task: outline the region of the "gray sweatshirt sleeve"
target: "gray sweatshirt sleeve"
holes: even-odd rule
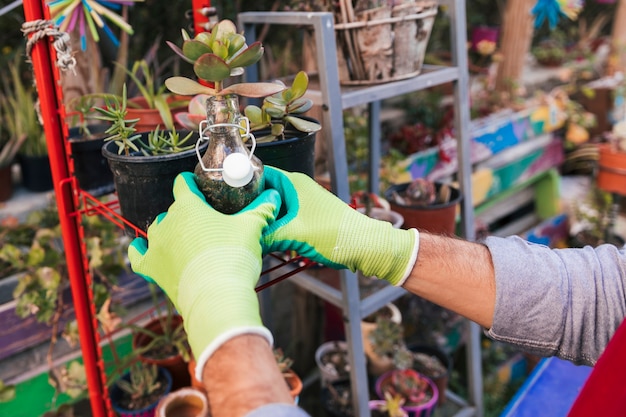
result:
[[[275,403],[277,404],[271,404],[265,405],[247,413],[245,417],[311,417],[304,410],[294,405],[281,404]]]
[[[596,248],[587,247],[582,249],[551,249],[542,245],[529,243],[518,237],[501,238],[489,237],[485,242],[491,253],[495,270],[496,290],[496,302],[492,328],[485,333],[493,339],[517,345],[529,352],[542,356],[557,356],[578,364],[594,365],[626,314],[626,251],[611,245],[603,245]]]

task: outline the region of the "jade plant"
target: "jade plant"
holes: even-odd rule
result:
[[[318,123],[304,119],[299,116],[312,108],[313,104],[312,100],[304,97],[308,87],[309,80],[307,75],[303,70],[297,73],[291,86],[271,96],[265,98],[261,107],[253,105],[248,105],[244,110],[245,115],[249,118],[252,131],[257,131],[261,129],[269,128],[269,133],[265,136],[261,137],[257,137],[257,142],[260,143],[283,139],[285,135],[285,131],[289,125],[301,132],[311,133],[319,131],[322,126]]]
[[[255,83],[237,83],[226,86],[225,84],[230,77],[242,75],[245,67],[255,64],[261,59],[264,50],[260,41],[248,46],[243,35],[237,33],[235,24],[229,20],[222,20],[215,25],[210,32],[200,32],[192,38],[184,29],[182,30],[183,44],[181,48],[171,42],[167,42],[171,49],[185,61],[193,65],[193,70],[199,81],[184,77],[177,76],[168,78],[165,83],[168,89],[174,93],[182,95],[189,95],[206,94],[211,96],[220,95],[236,94],[244,97],[257,98],[265,97],[276,93],[284,89],[280,84],[263,82]]]

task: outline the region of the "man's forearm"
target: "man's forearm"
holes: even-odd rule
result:
[[[490,252],[484,245],[465,241],[458,239],[421,233],[417,260],[409,277],[402,286],[407,290],[430,301],[464,316],[489,329],[492,324],[495,305],[495,274]]]
[[[211,417],[234,417],[243,416],[250,411],[269,403],[282,403],[293,404],[294,401],[290,394],[286,383],[275,361],[272,349],[264,338],[257,335],[245,334],[233,338],[222,345],[209,359],[204,369],[203,380],[207,390],[211,413]]]

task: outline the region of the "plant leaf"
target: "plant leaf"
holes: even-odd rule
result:
[[[284,87],[277,83],[261,82],[259,83],[244,83],[234,84],[225,88],[220,92],[223,94],[237,94],[245,97],[256,98],[266,97],[281,91]]]
[[[217,82],[222,81],[230,76],[230,67],[226,62],[217,56],[212,54],[204,54],[195,61],[194,68],[194,72],[200,79],[208,81]]]
[[[209,55],[212,51],[210,47],[204,43],[195,39],[186,41],[183,45],[182,51],[187,60],[192,63],[198,59],[203,55],[209,53]]]
[[[316,132],[320,130],[322,126],[317,123],[313,122],[294,116],[286,116],[284,119],[298,130],[302,132],[308,132],[306,133]]]
[[[302,97],[306,93],[308,86],[309,79],[307,74],[303,71],[299,71],[295,77],[293,83],[291,87],[292,96],[290,101],[292,101]]]
[[[215,95],[215,91],[213,88],[205,86],[191,79],[184,77],[179,77],[177,76],[168,78],[165,82],[166,87],[172,92],[176,94],[185,95],[191,95],[202,94]]]
[[[242,52],[234,57],[229,63],[230,67],[246,67],[255,63],[259,61],[263,54],[264,50],[262,44],[259,42],[255,42]]]

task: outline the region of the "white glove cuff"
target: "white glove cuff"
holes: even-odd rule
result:
[[[400,287],[404,284],[410,275],[412,271],[417,260],[419,249],[419,232],[416,228],[408,229],[414,231],[415,235],[415,241],[413,249],[405,270],[401,278],[395,286]]]
[[[247,334],[255,334],[264,337],[268,342],[271,348],[274,341],[272,333],[265,327],[238,327],[225,332],[216,337],[202,352],[198,358],[196,358],[196,362],[195,375],[197,380],[202,381],[202,376],[205,365],[213,353],[223,344],[229,340],[237,336]]]

